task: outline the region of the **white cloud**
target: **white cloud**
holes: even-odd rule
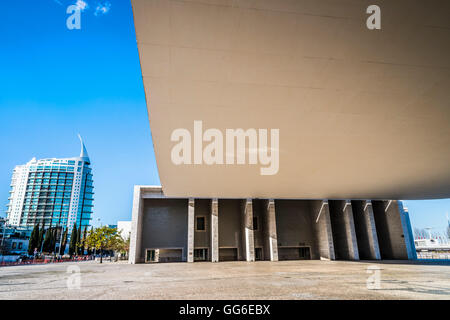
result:
[[[109,2],[104,2],[106,3],[99,3],[96,8],[94,14],[96,16],[100,15],[104,15],[108,13],[110,9],[111,5]]]

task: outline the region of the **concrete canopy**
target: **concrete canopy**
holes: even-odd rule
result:
[[[425,1],[419,0],[377,1],[381,11],[381,30],[369,30],[366,25],[368,1],[350,0],[132,0],[136,32],[152,134],[162,187],[166,196],[201,197],[259,197],[263,198],[416,199],[450,197],[450,5],[448,0]],[[279,172],[274,175],[260,175],[260,165],[175,165],[171,160],[171,151],[176,142],[171,141],[171,133],[178,128],[185,128],[193,132],[194,120],[202,120],[204,128],[230,129],[243,128],[279,129]]]

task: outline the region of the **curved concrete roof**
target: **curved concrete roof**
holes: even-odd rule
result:
[[[302,0],[132,0],[136,32],[150,121],[160,178],[165,194],[169,196],[219,197],[322,198],[418,199],[450,197],[450,18],[450,2],[446,0],[427,1],[419,0],[377,1],[381,9],[381,30],[368,30],[366,24],[368,2],[353,0],[332,1]],[[186,128],[193,132],[193,120],[202,120],[204,129],[264,128],[280,130],[279,170],[276,175],[260,175],[260,165],[175,165],[171,160],[171,151],[176,143],[171,141],[171,133],[178,128]]]

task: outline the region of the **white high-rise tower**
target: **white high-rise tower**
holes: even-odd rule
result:
[[[31,227],[38,225],[46,228],[55,227],[68,228],[70,234],[74,224],[84,229],[90,225],[93,207],[93,187],[92,170],[90,166],[90,160],[85,146],[80,136],[81,152],[79,157],[59,159],[55,158],[38,160],[34,158],[26,164],[17,166],[13,171],[9,201],[7,208],[7,221],[11,226]]]

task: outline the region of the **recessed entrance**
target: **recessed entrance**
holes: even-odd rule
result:
[[[310,260],[311,256],[310,247],[279,247],[278,250],[279,260]]]
[[[237,261],[238,259],[238,252],[237,248],[219,248],[219,261]]]
[[[147,249],[146,251],[145,262],[148,263],[157,263],[180,262],[184,260],[182,260],[182,256],[183,250],[180,248],[171,248],[167,249]]]
[[[262,261],[263,259],[263,251],[261,247],[257,248],[255,248],[255,261]]]

